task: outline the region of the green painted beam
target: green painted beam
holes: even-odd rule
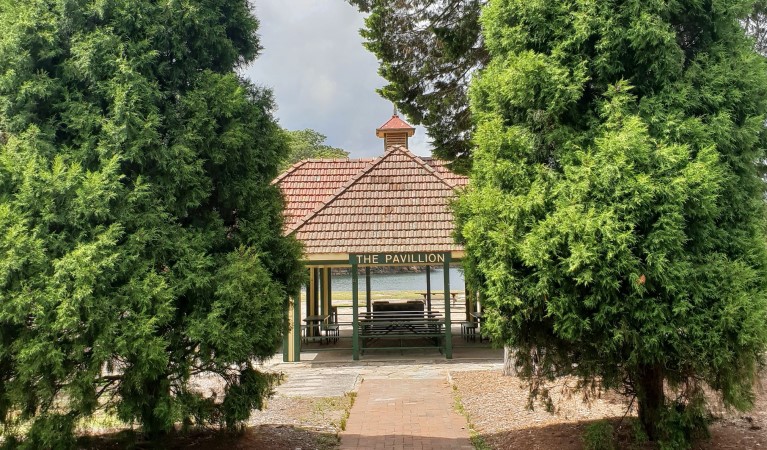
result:
[[[452,329],[451,317],[450,273],[449,269],[450,259],[448,254],[448,256],[443,264],[444,282],[445,317],[445,354],[447,359],[452,359]]]
[[[332,311],[333,306],[332,295],[332,271],[330,267],[327,268],[328,292],[328,304],[331,311]]]
[[[360,355],[359,340],[359,329],[358,310],[359,306],[358,289],[358,280],[357,265],[352,263],[352,302],[353,316],[352,320],[353,330],[352,336],[353,356],[353,360],[359,360]]]
[[[291,307],[290,298],[288,298],[288,303],[286,309],[285,324],[286,330],[283,335],[282,346],[283,362],[290,362],[290,357],[289,344],[293,336],[293,329],[294,327],[290,328],[290,318],[293,313]]]
[[[300,293],[293,301],[293,326],[292,333],[294,342],[293,349],[293,362],[300,362],[301,350],[301,308]]]
[[[313,289],[313,285],[314,269],[309,268],[309,276],[306,283],[306,288],[305,311],[305,316],[309,316],[312,315],[311,308],[311,300]]]
[[[371,311],[372,303],[371,288],[371,284],[370,267],[365,267],[366,285],[366,311],[369,312]]]
[[[430,266],[426,266],[426,290],[427,296],[426,294],[427,310],[430,311],[432,310],[431,283],[431,268]]]

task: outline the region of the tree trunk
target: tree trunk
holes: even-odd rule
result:
[[[665,397],[663,389],[664,385],[664,375],[662,366],[658,365],[646,366],[640,366],[638,373],[638,378],[636,387],[638,404],[639,419],[646,434],[651,441],[657,441],[659,437],[661,415],[665,404]]]
[[[515,366],[516,362],[513,351],[508,345],[504,345],[504,355],[503,376],[517,376],[518,374]]]
[[[169,430],[168,422],[168,418],[163,416],[165,408],[160,408],[162,403],[168,403],[170,396],[170,385],[167,379],[157,379],[153,380],[145,380],[142,391],[137,394],[144,396],[144,401],[141,407],[141,412],[142,428],[145,434],[150,441],[156,443],[166,436]]]

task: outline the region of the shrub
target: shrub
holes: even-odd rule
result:
[[[585,450],[615,450],[614,431],[612,424],[605,420],[587,424],[583,437],[584,447]]]

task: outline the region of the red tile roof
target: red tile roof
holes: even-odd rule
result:
[[[456,187],[465,187],[468,183],[468,177],[454,173],[454,172],[448,168],[449,162],[447,161],[434,159],[430,157],[422,157],[421,159],[432,167],[444,178]]]
[[[374,159],[311,159],[301,161],[290,168],[271,183],[278,184],[286,200],[286,204],[284,212],[286,227],[289,227],[321,205],[342,185],[366,166],[372,163]]]
[[[384,136],[384,132],[399,131],[407,131],[408,136],[413,136],[416,129],[401,119],[395,114],[385,123],[380,127],[376,129],[376,134],[379,138]]]
[[[465,186],[467,179],[448,170],[445,162],[429,158],[424,160],[411,153],[404,147],[397,146],[389,148],[384,155],[374,160],[308,160],[295,165],[273,182],[279,185],[286,198],[286,234],[293,234],[304,243],[307,254],[442,251],[463,250],[453,239],[453,217],[448,205],[459,187]]]

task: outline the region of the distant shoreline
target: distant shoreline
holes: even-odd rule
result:
[[[427,266],[376,266],[370,268],[371,274],[387,274],[410,273],[425,273]],[[352,272],[350,268],[333,268],[331,273],[334,275],[348,275]],[[441,271],[441,267],[431,266],[432,272]],[[365,274],[365,268],[358,268],[358,274]]]

